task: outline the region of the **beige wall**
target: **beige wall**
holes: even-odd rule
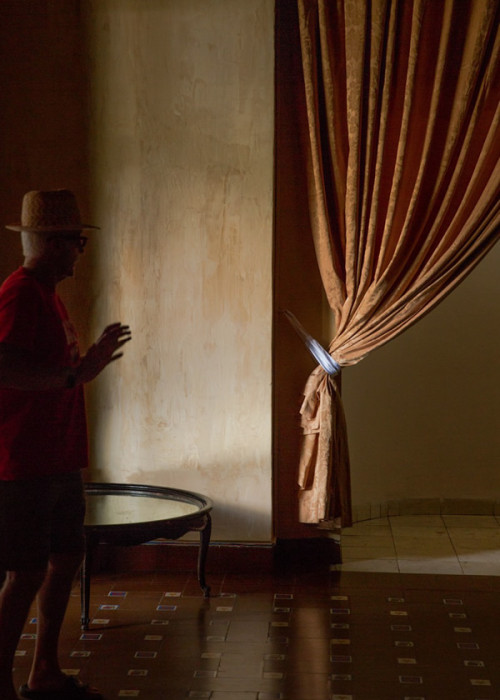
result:
[[[500,295],[500,246],[497,245],[462,284],[427,316],[401,336],[373,353],[358,365],[344,371],[344,393],[352,466],[353,502],[364,515],[366,504],[409,499],[472,499],[500,501],[500,353],[499,299]]]
[[[90,394],[94,479],[156,484],[196,490],[214,499],[214,539],[269,541],[271,537],[271,346],[273,94],[273,0],[114,0],[89,2],[88,33],[90,44],[90,155],[93,216],[103,227],[90,281],[95,294],[90,311],[93,330],[116,318],[131,325],[134,337],[123,360],[96,382]]]

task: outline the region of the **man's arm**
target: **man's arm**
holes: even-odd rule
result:
[[[66,387],[71,373],[71,368],[45,366],[36,361],[31,355],[25,351],[2,342],[0,346],[0,387],[24,390],[41,390],[58,389]]]
[[[41,364],[32,354],[6,343],[0,343],[0,387],[24,390],[46,390],[68,388],[91,381],[110,363],[123,355],[117,351],[132,338],[129,327],[116,322],[107,327],[96,343],[91,346],[78,365],[74,367],[54,367]]]

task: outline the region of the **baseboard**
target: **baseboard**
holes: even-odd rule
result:
[[[380,502],[372,502],[353,505],[353,522],[357,522],[390,516],[427,515],[500,515],[500,501],[492,499],[452,498],[413,498]]]
[[[322,573],[330,570],[330,565],[341,564],[341,549],[338,540],[327,536],[303,539],[277,539],[274,549],[274,571],[290,571]]]
[[[340,548],[337,542],[328,537],[286,540],[279,539],[274,543],[244,543],[210,542],[205,569],[207,574],[246,573],[271,573],[277,571],[296,571],[327,572],[331,564],[340,564]],[[184,543],[158,540],[151,543],[127,547],[99,545],[94,555],[93,573],[116,573],[157,571],[197,571],[199,545],[195,542]]]

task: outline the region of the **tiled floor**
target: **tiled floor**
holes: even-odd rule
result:
[[[473,576],[461,566],[475,560],[492,568],[493,561],[484,559],[484,551],[493,552],[500,528],[490,520],[460,522],[452,519],[417,521],[401,518],[361,524],[343,534],[344,566],[323,573],[291,572],[208,575],[213,595],[204,600],[194,573],[162,573],[94,576],[91,591],[91,625],[87,633],[80,630],[79,586],[75,586],[64,628],[61,655],[65,669],[98,686],[108,700],[127,697],[142,700],[186,700],[192,698],[222,700],[500,700],[500,578],[478,569]],[[34,609],[17,652],[15,677],[18,684],[24,682],[34,646]],[[460,563],[459,575],[401,573],[409,563],[451,563]],[[388,572],[379,569],[390,564],[398,567]],[[370,571],[349,571],[362,566]],[[350,556],[357,547],[359,557]]]
[[[500,518],[492,516],[455,515],[422,515],[418,516],[398,516],[360,522],[342,532],[342,571],[370,571],[412,573],[489,575],[500,576]]]

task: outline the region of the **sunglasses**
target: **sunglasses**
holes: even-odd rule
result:
[[[84,250],[88,240],[88,237],[80,235],[64,234],[58,234],[48,238],[47,240],[51,240],[56,239],[69,241],[73,242],[78,246],[80,251]]]

